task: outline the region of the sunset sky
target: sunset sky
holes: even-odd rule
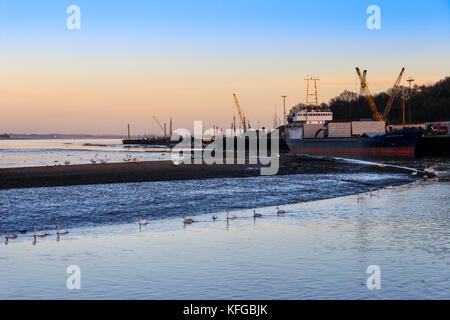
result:
[[[305,101],[305,78],[307,74],[319,77],[319,100],[325,102],[345,89],[358,90],[355,66],[368,70],[368,83],[374,93],[391,87],[402,67],[406,67],[405,78],[413,76],[418,84],[429,84],[450,74],[450,1],[360,1],[270,1],[258,0],[154,1],[44,0],[40,1],[0,0],[0,133],[64,133],[125,134],[127,122],[131,124],[134,133],[150,133],[158,130],[152,118],[153,114],[163,122],[173,115],[175,127],[192,128],[194,120],[203,120],[205,126],[217,125],[229,128],[235,110],[232,95],[236,91],[242,107],[252,125],[271,126],[275,107],[281,112],[283,95],[287,95],[287,107]],[[381,7],[381,30],[368,30],[366,8],[373,3]],[[67,30],[67,7],[73,3],[81,8],[81,30]]]

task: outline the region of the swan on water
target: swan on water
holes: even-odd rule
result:
[[[67,230],[60,230],[60,226],[61,225],[57,224],[57,233],[58,235],[63,234],[67,234],[70,232]]]
[[[5,239],[13,239],[17,238],[17,235],[15,234],[9,234],[7,230],[5,233]]]
[[[364,199],[365,199],[362,194],[358,194],[357,197],[357,202],[359,202]]]
[[[34,236],[44,237],[48,235],[49,235],[49,233],[45,231],[36,232],[36,226],[33,226]]]
[[[184,217],[184,224],[191,224],[195,221],[192,219],[188,218],[187,219],[185,215]]]
[[[141,218],[141,216],[139,216],[139,225],[147,225],[147,220],[144,219],[143,221]]]
[[[236,219],[236,215],[233,214],[229,214],[229,209],[226,209],[226,216],[227,220],[232,219]]]
[[[256,213],[255,209],[253,212],[253,217],[262,217],[262,214],[258,213]]]

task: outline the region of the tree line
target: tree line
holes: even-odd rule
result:
[[[403,96],[405,104],[405,117],[406,123],[414,123],[444,121],[450,121],[450,77],[446,77],[432,85],[415,85],[411,88],[403,86],[400,87],[390,111],[387,117],[390,124],[401,124],[403,120],[403,115],[401,105]],[[320,104],[320,110],[331,109],[334,120],[347,121],[356,121],[361,119],[372,118],[372,113],[367,98],[349,90],[344,90],[341,94],[331,99],[328,104],[324,103]],[[392,89],[373,95],[374,100],[379,112],[382,113],[388,101]],[[291,108],[289,116],[291,117],[300,110],[306,108],[305,104],[301,103]]]

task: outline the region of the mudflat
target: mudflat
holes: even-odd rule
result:
[[[133,163],[87,164],[83,165],[53,166],[0,169],[0,189],[64,186],[75,185],[140,182],[200,179],[244,177],[256,176],[260,175],[261,164],[216,164],[212,165],[202,164],[183,164],[176,166],[170,161],[147,161],[149,162]],[[314,159],[291,156],[281,157],[278,174],[324,173],[333,172],[403,172],[400,168],[380,168],[376,166],[368,166],[351,164],[319,159]]]

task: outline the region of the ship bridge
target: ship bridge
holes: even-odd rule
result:
[[[325,124],[323,123],[329,122],[333,120],[333,113],[329,110],[320,110],[310,111],[302,110],[295,114],[294,119],[295,122],[302,122],[308,124]]]

